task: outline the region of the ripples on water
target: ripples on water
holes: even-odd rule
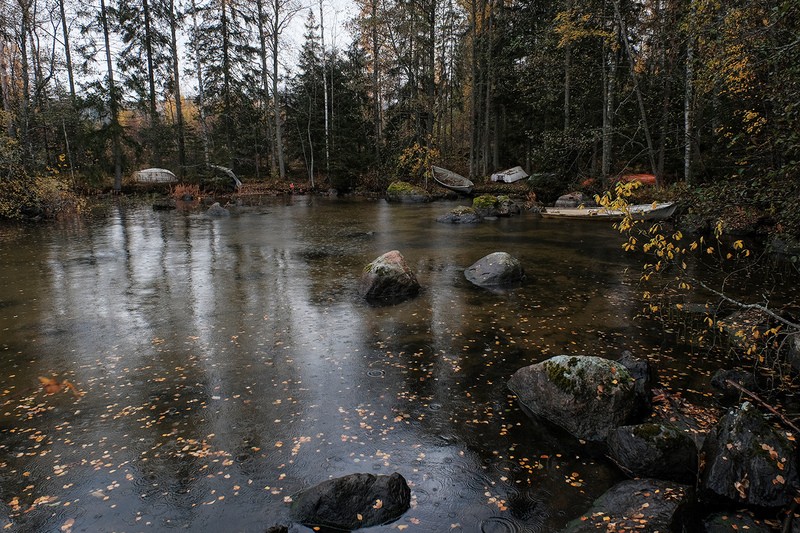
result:
[[[592,500],[621,477],[616,470],[572,440],[523,416],[504,384],[517,368],[560,353],[616,356],[625,348],[641,356],[671,357],[659,338],[630,321],[640,304],[626,269],[636,266],[620,251],[618,235],[604,225],[547,221],[525,216],[467,227],[436,224],[434,218],[454,205],[391,206],[381,202],[350,202],[299,198],[213,220],[197,214],[154,212],[146,208],[115,211],[106,221],[67,228],[24,228],[3,234],[0,250],[0,323],[4,372],[0,380],[4,401],[0,418],[1,524],[19,531],[150,531],[181,529],[200,531],[259,531],[287,520],[292,495],[325,479],[354,472],[401,473],[412,486],[413,507],[398,522],[374,530],[516,532],[554,531],[587,509]],[[392,248],[401,250],[425,289],[419,297],[395,306],[373,307],[360,301],[355,290],[363,265]],[[501,249],[521,258],[530,279],[521,287],[499,294],[476,289],[463,279],[463,269],[484,255]],[[71,380],[86,394],[78,400],[68,393],[45,396],[37,389],[37,375]]]

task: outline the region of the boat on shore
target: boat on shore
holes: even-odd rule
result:
[[[170,183],[174,183],[178,182],[178,179],[174,173],[166,169],[158,168],[150,168],[141,170],[134,173],[134,181],[138,183],[148,183],[153,184]]]
[[[492,174],[491,179],[492,182],[498,182],[513,183],[529,177],[529,176],[520,165],[512,168]]]
[[[543,218],[559,218],[589,220],[608,220],[617,221],[623,219],[628,211],[634,220],[664,220],[670,218],[677,208],[677,204],[670,202],[663,203],[639,204],[629,206],[627,210],[613,209],[602,207],[585,207],[565,208],[547,207],[541,213]]]
[[[468,179],[454,172],[444,168],[436,166],[432,166],[432,173],[435,181],[441,186],[462,194],[470,194],[474,187],[474,183]]]

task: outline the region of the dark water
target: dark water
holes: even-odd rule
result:
[[[620,249],[621,238],[606,224],[544,220],[524,216],[467,227],[439,224],[433,219],[454,205],[394,206],[382,202],[297,198],[239,211],[224,219],[141,208],[114,211],[108,220],[64,227],[0,229],[0,338],[2,409],[0,413],[0,525],[15,531],[259,531],[278,523],[288,524],[289,501],[297,491],[331,477],[357,472],[402,473],[412,486],[413,507],[397,522],[371,531],[553,531],[581,513],[621,476],[608,462],[576,442],[526,418],[504,386],[514,370],[556,354],[617,355],[624,350],[665,362],[684,355],[665,345],[659,326],[631,319],[642,306],[638,296],[639,263]],[[355,287],[364,265],[392,248],[402,252],[426,290],[417,298],[392,307],[372,307],[359,300]],[[496,295],[469,285],[462,270],[493,251],[507,251],[521,260],[530,276],[524,287]],[[37,383],[38,375],[70,380],[85,394],[79,398],[68,392],[45,395]],[[690,385],[696,371],[680,371]]]

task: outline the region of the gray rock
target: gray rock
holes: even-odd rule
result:
[[[764,507],[783,507],[791,502],[794,493],[800,486],[797,465],[797,449],[795,443],[787,438],[785,432],[777,430],[756,407],[745,401],[740,407],[729,410],[707,437],[703,447],[706,464],[701,483],[701,487],[710,499]]]
[[[518,260],[506,252],[495,252],[480,259],[465,270],[465,276],[467,280],[476,285],[483,287],[498,287],[510,285],[518,283],[525,278],[524,270]]]
[[[597,357],[560,355],[539,363],[519,369],[508,382],[509,389],[517,396],[520,403],[534,415],[547,420],[563,428],[579,439],[594,441],[604,441],[612,429],[630,423],[635,412],[635,398],[634,381],[624,366],[616,362]]]
[[[610,432],[607,439],[609,457],[629,475],[655,478],[693,485],[696,480],[698,465],[698,451],[693,440],[686,434],[671,427],[652,423],[638,425],[617,427]]]
[[[561,196],[555,201],[555,207],[560,208],[573,208],[582,206],[591,207],[596,207],[597,205],[594,199],[580,192],[572,192]]]
[[[649,533],[679,531],[685,508],[690,504],[692,496],[692,487],[671,482],[648,479],[624,481],[614,486],[596,500],[590,509],[579,518],[570,522],[561,533],[595,533],[599,531],[632,531]]]
[[[215,202],[214,204],[210,206],[208,210],[206,211],[206,215],[214,217],[222,217],[230,215],[230,211],[219,204],[219,202]]]
[[[389,476],[359,473],[325,481],[316,486],[302,492],[293,501],[290,512],[293,520],[310,527],[319,526],[348,530],[385,524],[395,520],[410,508],[410,489],[405,479],[397,472]]]
[[[420,291],[420,286],[414,274],[399,251],[393,250],[382,255],[366,266],[362,274],[359,287],[359,292],[362,297],[368,300],[380,300],[395,301],[416,295]]]
[[[757,383],[753,373],[735,369],[718,369],[711,378],[711,385],[720,391],[725,399],[730,401],[735,400],[739,400],[742,394],[741,391],[727,382],[729,380],[751,391],[757,391]]]
[[[482,218],[473,207],[460,206],[453,209],[449,212],[436,218],[437,222],[455,224],[473,224],[482,222]]]

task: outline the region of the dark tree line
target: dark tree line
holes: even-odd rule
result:
[[[103,0],[91,5],[70,0],[9,0],[0,6],[0,65],[3,179],[23,168],[29,176],[67,167],[78,184],[102,184],[112,175],[117,189],[123,176],[144,166],[165,166],[190,179],[209,163],[230,166],[243,177],[306,180],[314,187],[356,187],[365,176],[389,176],[400,167],[399,158],[432,156],[443,165],[476,178],[520,163],[530,172],[555,174],[562,182],[612,178],[626,172],[653,172],[662,183],[698,184],[751,178],[753,194],[765,188],[792,187],[797,176],[800,57],[798,5],[790,0],[543,0],[356,0],[359,14],[347,24],[353,39],[342,48],[329,46],[322,3],[302,6],[292,0]],[[293,60],[284,47],[293,17],[307,18],[299,57]]]

